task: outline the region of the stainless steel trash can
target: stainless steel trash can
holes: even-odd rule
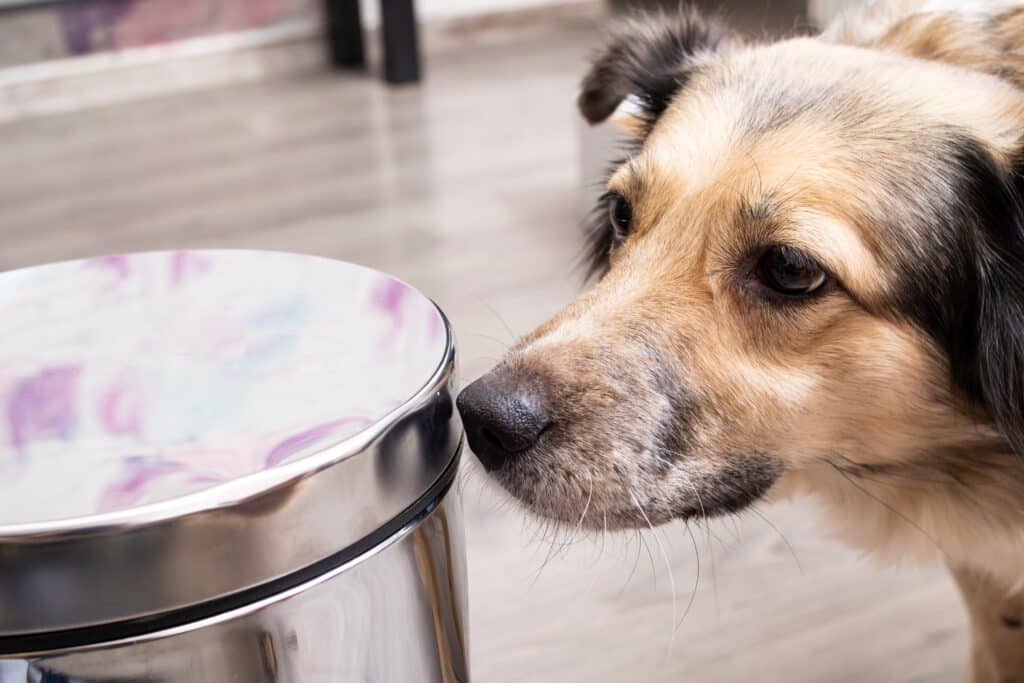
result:
[[[455,349],[449,325],[437,307],[410,287],[381,273],[336,261],[288,254],[238,251],[185,251],[118,256],[25,269],[0,275],[0,611],[0,683],[270,683],[451,683],[468,681],[464,562],[460,505],[452,485],[463,437],[453,407]]]

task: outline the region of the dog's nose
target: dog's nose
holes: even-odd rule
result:
[[[550,424],[550,419],[537,390],[515,385],[514,381],[503,373],[492,372],[475,381],[462,391],[457,400],[457,404],[470,446],[487,470],[496,470],[516,454],[527,450],[537,443],[541,435]]]

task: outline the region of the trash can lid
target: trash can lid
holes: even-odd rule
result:
[[[431,504],[453,472],[462,435],[452,405],[455,348],[446,318],[429,299],[397,279],[360,266],[316,257],[258,251],[181,251],[111,256],[0,273],[0,458],[0,653],[89,641],[190,620],[278,588],[325,563],[339,564],[373,547]]]

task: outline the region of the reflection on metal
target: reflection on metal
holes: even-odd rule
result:
[[[452,533],[461,533],[461,523],[456,521],[454,525],[448,523],[446,510],[436,512],[439,524],[430,529],[424,528],[424,532],[415,538],[415,553],[420,575],[424,582],[424,590],[433,597],[431,601],[433,622],[438,651],[452,654],[441,662],[441,677],[444,683],[457,683],[468,680],[466,665],[468,658],[468,647],[464,622],[466,607],[459,577],[465,575],[461,537],[453,540]],[[450,570],[456,563],[459,567],[457,571]],[[428,537],[431,532],[434,536]]]
[[[134,639],[68,651],[0,659],[0,683],[281,683],[343,683],[362,681],[377,683],[465,683],[470,680],[466,647],[465,567],[460,503],[453,489],[434,508],[364,557],[294,589],[252,605],[187,626]]]

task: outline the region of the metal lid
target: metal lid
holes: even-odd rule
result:
[[[19,270],[0,275],[0,489],[0,638],[149,618],[264,585],[312,565],[356,544],[415,506],[453,462],[462,435],[452,408],[455,351],[447,321],[432,302],[405,284],[386,275],[347,263],[290,254],[246,251],[181,251],[106,257]]]

